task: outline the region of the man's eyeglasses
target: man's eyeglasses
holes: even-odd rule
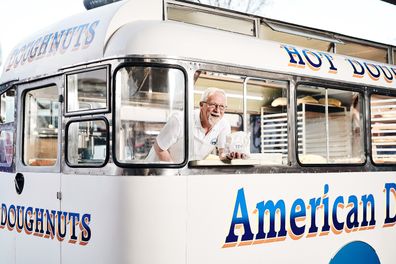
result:
[[[213,103],[209,103],[205,101],[204,101],[201,103],[206,103],[208,107],[208,108],[212,110],[217,108],[221,111],[225,111],[227,108],[227,106],[219,104]]]

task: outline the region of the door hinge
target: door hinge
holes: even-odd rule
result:
[[[57,198],[58,200],[62,200],[62,192],[57,192]]]

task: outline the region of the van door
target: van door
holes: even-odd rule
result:
[[[62,78],[58,77],[17,86],[19,99],[18,108],[17,143],[17,157],[16,176],[25,183],[20,193],[15,192],[10,200],[10,204],[15,206],[19,219],[24,222],[22,230],[16,229],[17,234],[16,241],[16,263],[60,263],[60,242],[66,231],[66,220],[62,213],[58,196],[60,189],[61,135],[61,118],[60,93]]]

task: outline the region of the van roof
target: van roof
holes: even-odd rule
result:
[[[62,21],[38,33],[24,41],[15,48],[5,63],[3,74],[0,80],[0,85],[14,80],[16,75],[20,80],[53,74],[65,67],[106,58],[133,56],[152,56],[164,58],[185,59],[234,65],[288,74],[311,77],[313,76],[333,80],[396,88],[396,66],[388,65],[339,55],[302,48],[234,33],[172,21],[163,21],[163,0],[145,0],[143,4],[141,1],[123,1],[91,10]]]
[[[338,81],[396,88],[396,66],[332,53],[314,50],[277,42],[255,38],[239,34],[176,22],[168,21],[136,21],[123,26],[115,33],[107,44],[105,52],[106,57],[116,56],[149,55],[164,58],[187,59],[202,62],[217,63],[287,74],[295,74],[299,76],[323,78]]]

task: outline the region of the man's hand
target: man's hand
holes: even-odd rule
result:
[[[246,159],[247,157],[247,155],[239,152],[233,152],[226,154],[225,155],[224,149],[219,149],[219,156],[222,161],[226,162],[230,161],[234,159]]]
[[[228,154],[227,153],[226,158],[230,160],[235,159],[246,159],[247,157],[247,155],[243,153],[237,152],[232,152]]]

